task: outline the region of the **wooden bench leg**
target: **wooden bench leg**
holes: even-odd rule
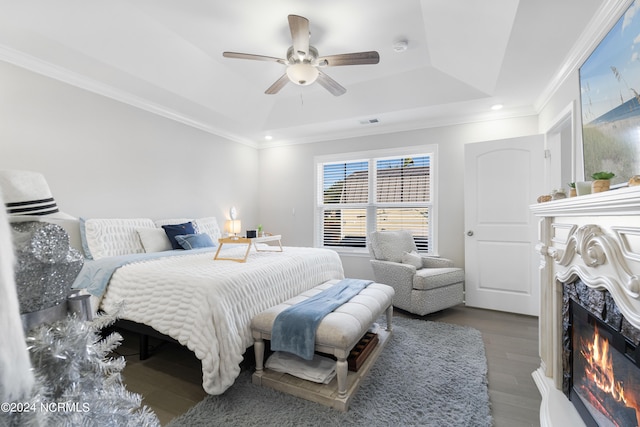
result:
[[[392,328],[393,307],[391,304],[386,310],[386,320],[387,325],[386,330],[391,332]]]
[[[347,394],[347,384],[348,364],[346,358],[338,358],[336,362],[336,373],[338,385],[338,398],[345,398]]]
[[[256,367],[256,373],[262,373],[264,366],[264,340],[261,338],[254,338],[254,348]]]

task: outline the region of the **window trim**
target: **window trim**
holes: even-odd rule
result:
[[[361,160],[366,160],[370,163],[375,160],[391,157],[422,155],[430,155],[431,198],[430,227],[431,237],[429,255],[438,256],[438,187],[439,183],[438,174],[438,144],[427,144],[394,148],[341,153],[315,156],[313,160],[314,174],[314,210],[313,235],[314,247],[331,249],[341,254],[368,254],[368,248],[323,246],[322,231],[320,227],[322,223],[321,204],[323,195],[320,165],[327,163],[349,162]],[[357,205],[352,207],[366,208],[368,212],[378,206],[385,206],[375,202],[374,186],[369,186],[369,203]],[[375,217],[367,215],[367,230],[375,229]],[[370,182],[374,182],[378,178],[372,173],[373,177],[370,177]],[[350,206],[340,204],[340,208],[347,208]]]

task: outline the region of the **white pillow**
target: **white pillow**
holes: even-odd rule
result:
[[[422,259],[420,255],[416,252],[415,251],[409,252],[404,251],[402,257],[401,261],[403,264],[407,264],[412,265],[418,269],[422,268]]]
[[[173,249],[164,229],[155,227],[153,228],[140,228],[136,230],[144,248],[145,252],[149,253],[152,252],[159,252]]]
[[[98,259],[106,257],[124,255],[135,253],[145,253],[144,248],[136,230],[140,228],[153,228],[154,224],[152,220],[147,218],[137,218],[133,219],[85,219],[80,222],[84,225],[83,244],[88,252],[87,257],[94,259]]]
[[[215,245],[218,241],[221,236],[221,232],[219,226],[215,217],[206,217],[204,218],[197,219],[193,222],[197,233],[205,233],[209,235],[212,239]]]

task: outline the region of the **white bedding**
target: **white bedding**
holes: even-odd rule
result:
[[[213,260],[213,252],[192,254],[185,250],[185,255],[128,264],[119,268],[113,275],[99,307],[111,313],[121,300],[125,303],[124,311],[120,317],[150,326],[162,333],[172,337],[190,349],[202,361],[203,387],[208,394],[220,394],[233,384],[239,373],[243,354],[253,343],[250,331],[250,321],[253,316],[327,280],[344,278],[342,264],[336,252],[324,249],[285,247],[283,252],[251,252],[246,264],[231,261]],[[220,256],[233,257],[244,255],[245,247],[224,246]]]

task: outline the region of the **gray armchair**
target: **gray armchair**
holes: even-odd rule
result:
[[[382,231],[371,233],[369,237],[369,251],[372,257],[371,262],[376,282],[391,285],[395,289],[394,306],[404,310],[421,316],[448,308],[463,302],[464,284],[464,269],[453,267],[453,262],[449,259],[419,255],[413,237],[409,231]]]

